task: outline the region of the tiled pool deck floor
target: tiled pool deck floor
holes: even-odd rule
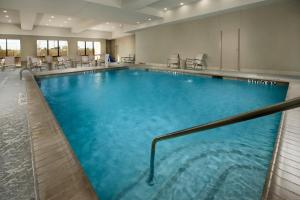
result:
[[[32,161],[31,154],[30,135],[28,128],[26,109],[26,89],[24,81],[20,81],[17,72],[0,72],[0,200],[28,200],[35,199],[34,185]]]
[[[27,90],[28,104],[28,119],[32,137],[33,151],[38,195],[40,199],[97,199],[95,192],[93,190],[62,132],[38,87],[31,76],[27,75],[25,77]],[[282,120],[278,149],[271,172],[271,179],[270,184],[266,188],[267,194],[264,199],[283,199],[300,200],[300,109],[295,109],[284,113]],[[148,66],[146,67],[155,70],[165,70],[206,75],[213,75],[229,77],[248,78],[289,82],[289,89],[287,99],[300,96],[300,79],[293,77],[278,76],[233,72],[211,71],[197,71]],[[86,67],[84,68],[76,68],[46,72],[39,72],[35,75],[51,75],[65,73],[70,73],[89,70],[105,70],[101,67]],[[133,67],[139,67],[135,64]],[[118,68],[123,66],[114,66]]]

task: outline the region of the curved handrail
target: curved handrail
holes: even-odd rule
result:
[[[19,73],[20,79],[21,81],[23,76],[23,71],[27,70],[28,71],[32,74],[33,74],[32,70],[30,68],[24,67],[26,68],[22,68]]]
[[[153,184],[154,172],[154,165],[156,146],[157,143],[164,140],[170,139],[187,135],[197,132],[203,131],[220,127],[241,122],[273,114],[275,113],[284,111],[300,107],[300,97],[298,97],[289,100],[259,109],[253,111],[247,112],[237,115],[223,119],[208,123],[177,131],[156,137],[152,140],[151,148],[150,167],[150,173],[147,182],[151,185]]]

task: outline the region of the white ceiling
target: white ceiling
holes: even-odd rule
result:
[[[180,3],[183,3],[187,5],[188,4],[199,1],[200,0],[184,0],[186,1],[178,0],[166,0],[162,1],[157,1],[150,5],[148,6],[156,9],[158,9],[163,10],[164,8],[173,9],[179,7],[180,7]]]
[[[3,23],[20,24],[20,21],[19,12],[15,10],[1,9],[0,7],[0,22]]]
[[[20,24],[23,30],[31,30],[38,26],[69,28],[72,33],[79,33],[87,30],[108,31],[115,35],[121,35],[116,33],[124,33],[158,25],[184,20],[192,19],[210,14],[221,12],[233,9],[239,9],[246,6],[279,0],[0,0],[0,22],[5,23]],[[182,3],[185,5],[180,5]]]

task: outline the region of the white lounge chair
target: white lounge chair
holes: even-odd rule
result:
[[[181,67],[180,66],[180,58],[179,54],[173,54],[171,55],[170,55],[167,61],[167,66],[170,67],[175,66],[177,68]]]
[[[207,68],[206,65],[206,54],[199,54],[194,58],[186,58],[186,68],[191,68],[195,69],[200,68],[202,70]]]
[[[42,63],[41,59],[34,57],[28,56],[27,59],[28,64],[28,68],[33,69],[37,69],[35,70],[39,69],[41,72],[42,68],[46,69],[48,68],[47,64],[43,63]]]
[[[81,59],[81,66],[88,64],[86,65],[90,66],[92,65],[92,64],[90,60],[89,56],[82,56]]]
[[[132,56],[130,53],[128,57],[121,57],[121,62],[124,63],[134,64],[135,62],[135,55],[133,54]]]
[[[47,64],[48,68],[48,70],[52,70],[54,65],[53,64],[53,57],[51,56],[46,56],[45,59],[45,63]]]
[[[16,68],[15,57],[6,57],[5,56],[4,61],[3,60],[1,64],[2,68],[2,71],[6,70],[4,69],[8,67],[12,67]]]
[[[95,62],[96,60],[94,55],[90,55],[89,57],[89,61],[91,66],[95,66],[96,63]]]
[[[105,54],[99,54],[101,55],[97,55],[96,58],[96,66],[99,66],[97,65],[102,66],[100,65],[105,64]]]
[[[60,67],[67,68],[67,64],[64,59],[63,57],[57,57],[57,61],[56,66],[59,70]]]
[[[1,59],[0,64],[1,70],[4,71],[2,69],[4,65],[5,60],[3,59]]]

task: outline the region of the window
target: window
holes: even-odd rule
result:
[[[49,55],[50,56],[68,56],[68,41],[62,40],[37,40],[37,56],[42,57]]]
[[[86,47],[85,45],[86,51],[86,55],[88,55],[89,56],[94,54],[93,47],[93,42],[90,41],[86,41]]]
[[[100,42],[86,41],[79,41],[77,42],[78,50],[78,55],[83,56],[96,55],[96,56],[101,54],[101,44]]]
[[[47,40],[37,40],[37,56],[39,57],[43,56],[47,56]]]
[[[59,44],[59,55],[62,56],[68,56],[68,41],[61,41],[60,39]]]
[[[16,57],[20,57],[21,55],[21,47],[20,40],[16,39],[0,39],[0,57],[11,56]]]
[[[6,55],[6,39],[0,39],[0,57],[5,57]]]
[[[83,41],[79,41],[77,42],[78,46],[78,55],[82,56],[86,55],[85,52],[85,42]]]
[[[49,55],[52,56],[59,56],[59,52],[58,49],[59,51],[58,41],[56,40],[48,40],[48,45]]]
[[[20,57],[21,53],[21,49],[20,40],[12,39],[7,39],[7,56]]]
[[[101,53],[101,43],[99,42],[94,42],[94,51],[95,55],[100,55]]]

